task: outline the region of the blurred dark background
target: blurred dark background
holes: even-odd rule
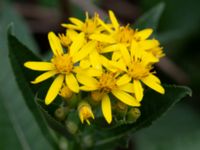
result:
[[[96,11],[104,18],[109,9],[113,10],[122,23],[134,23],[142,14],[161,2],[165,2],[165,8],[158,25],[156,37],[160,40],[166,54],[166,56],[157,67],[159,76],[160,76],[163,83],[169,83],[181,85],[186,85],[192,88],[193,92],[193,98],[186,98],[170,111],[161,119],[155,122],[151,127],[136,133],[131,139],[129,149],[144,150],[194,150],[200,150],[200,85],[200,48],[199,44],[200,38],[200,0],[175,0],[162,0],[164,1],[156,0],[87,0],[9,0],[11,1],[1,0],[0,3],[0,25],[5,24],[2,19],[6,16],[11,17],[6,20],[13,20],[12,15],[4,15],[7,14],[11,14],[10,11],[13,11],[19,15],[22,20],[26,23],[30,32],[39,48],[41,56],[48,57],[49,45],[47,39],[47,33],[52,30],[56,32],[65,32],[65,30],[59,25],[64,22],[68,22],[68,17],[73,16],[84,20],[85,11],[87,11],[91,14]]]

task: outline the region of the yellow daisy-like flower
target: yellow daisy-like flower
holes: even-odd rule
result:
[[[100,25],[98,21],[99,15],[96,13],[93,18],[89,18],[88,12],[87,14],[86,12],[86,17],[85,22],[82,21],[76,18],[71,17],[71,18],[68,19],[73,23],[71,24],[64,24],[63,22],[62,26],[68,29],[76,30],[82,32],[86,34],[86,36],[94,33],[98,33],[102,31],[103,29]]]
[[[24,64],[27,68],[38,71],[46,71],[46,72],[36,78],[32,83],[35,84],[39,83],[47,79],[56,75],[56,76],[52,84],[49,89],[45,98],[45,102],[47,105],[51,103],[59,93],[60,90],[64,82],[68,86],[70,90],[76,93],[80,92],[79,91],[79,85],[74,75],[76,72],[77,63],[82,59],[88,55],[93,48],[95,43],[91,42],[85,43],[84,34],[85,33],[80,33],[74,40],[69,49],[67,53],[64,53],[64,52],[59,39],[53,32],[48,33],[48,37],[53,54],[53,59],[52,57],[51,62],[43,62],[29,61]]]
[[[89,37],[92,39],[94,39],[102,42],[111,43],[122,43],[127,44],[129,45],[134,38],[137,41],[141,41],[146,39],[152,34],[153,30],[151,29],[147,29],[140,31],[134,30],[128,25],[124,26],[120,26],[120,25],[116,18],[114,13],[110,10],[109,13],[110,20],[112,25],[104,23],[99,17],[98,20],[101,25],[102,25],[107,32],[108,33],[104,33],[94,34]]]
[[[152,68],[152,64],[153,64],[159,60],[152,55],[144,51],[138,50],[137,44],[133,41],[131,46],[130,51],[123,45],[120,46],[121,52],[120,50],[122,58],[121,58],[120,57],[111,63],[116,67],[117,67],[126,73],[122,76],[128,81],[133,81],[133,88],[135,96],[138,101],[141,101],[143,97],[143,88],[141,82],[142,81],[143,83],[159,93],[164,94],[164,89],[161,85],[159,78],[157,78],[154,74],[154,72],[151,72]],[[121,59],[122,59],[124,60],[122,61]]]
[[[99,74],[99,71],[97,71],[95,76],[95,71],[93,76],[94,77],[81,74],[77,74],[77,78],[78,80],[83,86],[80,87],[81,90],[88,91],[92,91],[92,97],[97,98],[100,100],[101,100],[101,106],[103,114],[107,122],[110,124],[112,120],[112,116],[111,101],[109,97],[109,93],[113,95],[119,100],[125,104],[131,106],[140,106],[140,104],[131,94],[135,93],[134,92],[132,86],[134,86],[125,79],[124,80],[124,76],[119,76],[119,74],[111,72],[101,72],[101,74]]]
[[[77,38],[75,37],[79,34],[75,31],[73,30],[68,29],[70,30],[66,30],[66,34],[61,33],[63,34],[58,34],[61,44],[65,47],[69,47],[72,43],[72,41],[73,41]]]

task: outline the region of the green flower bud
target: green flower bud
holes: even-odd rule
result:
[[[78,130],[78,127],[76,123],[72,121],[65,121],[66,129],[67,127],[68,132],[72,134],[76,134]]]
[[[126,119],[128,123],[133,123],[137,121],[137,120],[141,115],[141,113],[139,109],[137,108],[131,108],[127,113]]]

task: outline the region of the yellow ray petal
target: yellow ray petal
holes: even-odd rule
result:
[[[146,29],[139,31],[135,33],[135,37],[139,39],[140,40],[145,40],[146,39],[152,34],[153,30],[154,29],[149,28],[147,29]]]
[[[89,66],[91,65],[89,59],[88,61],[88,57],[87,59],[82,59],[80,62],[80,67],[84,69],[87,68],[91,67]]]
[[[102,70],[102,64],[101,66],[100,56],[97,51],[92,51],[94,52],[91,52],[89,56],[90,60],[91,63],[93,68],[97,69]]]
[[[136,54],[138,49],[137,50],[138,43],[134,40],[132,40],[131,45],[130,51],[131,55],[131,57],[136,56],[137,58]]]
[[[134,85],[133,88],[134,86],[135,96],[138,101],[141,101],[143,97],[143,88],[139,80],[134,80],[133,85]]]
[[[123,76],[119,77],[116,83],[119,87],[120,86],[126,84],[131,81],[131,77],[129,75],[125,74]]]
[[[53,71],[49,71],[44,73],[39,76],[33,81],[30,83],[35,84],[36,84],[41,82],[55,75],[56,73],[57,75],[57,71],[55,70],[51,70]]]
[[[94,87],[82,86],[81,85],[80,90],[87,91],[95,91],[97,88]]]
[[[116,18],[114,13],[112,12],[114,11],[109,10],[109,16],[112,23],[116,31],[119,27],[119,24]]]
[[[119,50],[119,48],[118,44],[113,44],[115,45],[111,45],[106,47],[101,50],[101,53],[106,53],[115,51]]]
[[[66,31],[66,34],[69,38],[70,36],[70,38],[73,42],[76,38],[78,34],[76,31],[69,29]]]
[[[114,67],[119,69],[121,71],[127,71],[126,65],[125,64],[123,60],[119,60],[118,62],[112,61],[111,62]]]
[[[107,122],[110,124],[112,120],[112,119],[111,104],[109,96],[106,94],[105,94],[102,99],[101,107],[102,109],[103,114]]]
[[[120,90],[130,93],[134,93],[134,89],[133,84],[129,83],[126,84],[121,86],[119,86]]]
[[[55,99],[58,94],[60,89],[61,89],[64,79],[64,75],[60,75],[57,77],[56,78],[53,82],[49,89],[45,98],[45,104],[48,105]]]
[[[107,43],[112,43],[110,44],[115,43],[115,41],[111,36],[104,34],[92,34],[89,38],[93,40],[94,40]]]
[[[76,30],[81,30],[81,27],[71,24],[63,24],[65,23],[61,24],[61,26],[69,29]]]
[[[114,72],[118,70],[117,69],[113,64],[112,66],[112,62],[102,55],[100,57],[101,64],[110,71]]]
[[[75,73],[80,74],[81,74],[92,77],[97,77],[101,76],[103,72],[101,71],[103,70],[99,70],[94,68],[88,68],[84,69],[80,67],[76,66],[75,66],[73,70]]]
[[[115,61],[116,61],[121,58],[121,52],[119,51],[114,51],[112,55],[112,60]]]
[[[158,41],[153,39],[154,40],[147,40],[141,41],[138,43],[140,48],[144,49],[145,50],[151,49],[156,47],[159,46],[159,42]]]
[[[91,77],[81,74],[77,74],[77,80],[82,84],[89,87],[96,88],[97,90],[98,86],[98,82],[95,78]]]
[[[76,18],[72,17],[70,17],[69,20],[74,24],[80,27],[82,27],[82,26],[84,23],[80,20]]]
[[[124,60],[125,63],[128,64],[130,63],[131,59],[128,49],[122,44],[120,46],[120,51]]]
[[[26,67],[32,70],[41,71],[45,71],[54,70],[55,68],[53,64],[49,62],[41,62],[31,61],[27,61],[29,62],[25,62],[24,65]]]
[[[106,24],[99,18],[97,19],[100,25],[101,24],[107,31],[111,33],[112,32],[113,32],[110,27]]]
[[[164,88],[159,84],[161,83],[159,83],[154,80],[152,80],[152,78],[148,76],[149,77],[147,77],[143,79],[142,78],[142,82],[154,90],[162,94],[166,93],[165,92]]]
[[[80,50],[80,51],[77,52],[73,57],[73,62],[75,62],[75,63],[84,58],[87,56],[88,56],[89,53],[93,50],[94,50],[95,46],[95,42],[94,41],[90,41],[92,42],[89,42],[83,46]]]
[[[70,51],[70,55],[72,56],[76,54],[83,45],[85,41],[84,37],[85,37],[84,33],[81,33],[77,35],[69,49]]]
[[[159,78],[153,74],[149,74],[148,78],[151,78],[149,79],[159,84],[161,83],[161,82]]]
[[[62,55],[63,54],[63,50],[59,39],[55,34],[54,32],[49,32],[48,35],[48,39],[52,50],[54,55],[57,56],[58,55]]]
[[[130,106],[140,106],[140,104],[134,97],[127,93],[121,90],[117,89],[118,90],[114,90],[113,89],[112,94],[122,102]]]
[[[68,74],[67,74],[65,78],[66,83],[70,90],[71,90],[76,93],[80,92],[79,91],[79,85],[77,81],[77,80],[72,73]]]

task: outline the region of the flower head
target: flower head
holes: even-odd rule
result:
[[[94,115],[92,111],[91,107],[88,103],[84,101],[85,102],[81,102],[78,107],[78,109],[79,117],[82,123],[84,123],[85,120],[88,124],[89,126],[90,124],[89,118],[90,120],[90,118],[94,119]]]
[[[46,71],[46,72],[36,78],[32,83],[35,84],[39,83],[51,77],[56,76],[52,84],[49,89],[45,98],[45,104],[49,104],[55,99],[59,92],[64,82],[68,86],[70,90],[76,93],[80,92],[79,91],[79,86],[76,77],[74,76],[77,65],[76,64],[82,59],[87,56],[89,52],[93,49],[94,45],[93,42],[89,42],[85,44],[84,37],[84,33],[80,33],[73,42],[66,53],[64,52],[59,39],[52,31],[48,35],[49,40],[53,55],[51,62],[37,62],[29,61],[24,64],[27,68],[38,71]],[[83,46],[84,43],[85,45]]]

